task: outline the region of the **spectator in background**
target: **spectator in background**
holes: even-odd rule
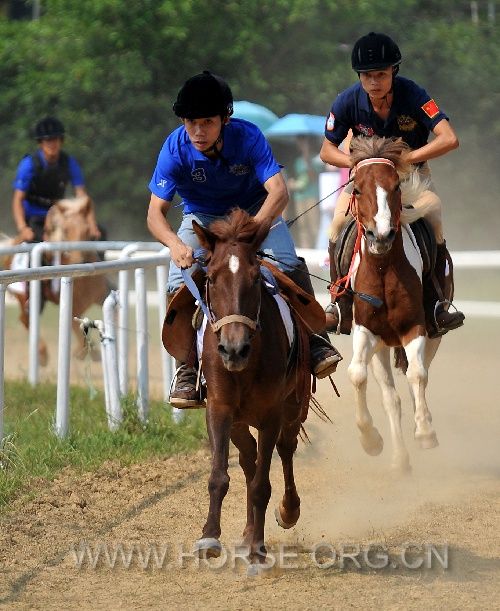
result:
[[[319,198],[319,175],[325,169],[325,165],[318,156],[312,154],[313,146],[310,135],[298,135],[296,139],[296,144],[300,154],[294,161],[294,176],[287,179],[287,187],[294,201],[289,204],[287,211],[287,218],[294,218],[318,202]],[[300,247],[313,248],[317,237],[319,217],[318,208],[314,208],[298,220],[294,226],[294,235],[296,243]]]
[[[325,163],[325,170],[319,174],[319,200],[320,220],[315,247],[317,249],[324,250],[328,250],[329,244],[329,229],[334,213],[341,186],[345,184],[349,179],[349,170],[346,168],[338,168]]]

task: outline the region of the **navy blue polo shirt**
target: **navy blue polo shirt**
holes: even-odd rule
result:
[[[238,207],[248,210],[265,198],[267,193],[263,185],[268,179],[280,172],[280,167],[273,155],[269,144],[258,127],[247,121],[235,118],[225,125],[223,131],[223,146],[221,152],[222,158],[210,159],[193,147],[183,125],[178,128],[168,136],[160,152],[155,170],[149,184],[150,191],[161,199],[171,201],[176,191],[182,199],[185,213],[198,212],[216,215],[225,215],[231,208]]]
[[[351,128],[354,136],[362,135],[367,136],[400,137],[414,150],[427,144],[429,134],[442,119],[448,119],[428,93],[414,82],[401,76],[396,76],[394,80],[393,101],[388,118],[385,121],[376,115],[367,94],[359,82],[340,93],[333,103],[331,111],[326,120],[325,131],[325,137],[335,145],[340,145]]]

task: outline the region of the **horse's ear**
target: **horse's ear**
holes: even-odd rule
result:
[[[199,240],[202,247],[211,252],[213,252],[216,240],[216,236],[206,228],[203,227],[193,219],[192,224],[193,228]]]
[[[274,219],[271,217],[265,217],[264,220],[258,223],[258,226],[253,239],[252,242],[257,249],[267,236],[269,232]]]

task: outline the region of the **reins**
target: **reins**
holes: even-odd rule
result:
[[[330,193],[318,201],[298,215],[294,218],[286,221],[286,225],[289,227],[293,225],[298,219],[313,209],[327,199],[339,191],[345,188],[349,183],[353,181],[353,177],[346,182]]]

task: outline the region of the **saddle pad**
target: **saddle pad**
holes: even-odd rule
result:
[[[326,325],[326,318],[325,313],[322,307],[316,300],[314,296],[308,294],[297,285],[282,271],[272,264],[265,260],[261,260],[261,264],[269,269],[276,279],[280,289],[287,299],[292,309],[296,312],[309,328],[312,332],[317,333],[323,331]]]
[[[410,224],[411,229],[415,238],[416,242],[422,258],[424,275],[429,274],[434,269],[436,258],[436,240],[431,226],[425,218],[421,218]]]

